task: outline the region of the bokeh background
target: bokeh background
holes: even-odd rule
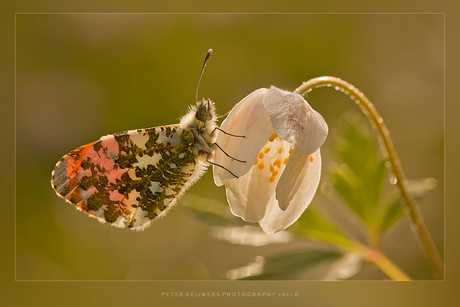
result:
[[[330,75],[342,78],[359,88],[373,102],[388,126],[407,178],[433,177],[438,185],[420,203],[425,222],[442,254],[444,249],[443,147],[444,143],[444,45],[443,14],[360,15],[296,14],[38,14],[17,14],[16,35],[17,94],[16,271],[18,280],[225,280],[230,270],[246,265],[258,258],[318,244],[296,238],[261,246],[233,244],[216,236],[213,228],[196,218],[189,207],[198,204],[229,212],[223,187],[215,187],[210,170],[186,194],[169,214],[142,233],[113,228],[89,218],[56,196],[50,185],[51,172],[56,162],[66,153],[101,136],[126,130],[176,123],[194,101],[195,87],[206,51],[211,47],[214,51],[201,83],[199,96],[213,99],[220,113],[224,113],[242,98],[257,88],[273,86],[292,91],[304,81],[317,76]],[[318,89],[309,94],[308,101],[328,122],[330,134],[323,148],[323,184],[331,181],[335,158],[330,152],[341,126],[344,114],[356,107],[347,97],[331,89]],[[430,270],[410,229],[407,217],[383,238],[383,248],[389,257],[415,279],[433,279]],[[353,227],[353,220],[319,190],[314,205],[343,224]],[[353,279],[384,279],[378,270],[368,266]],[[299,279],[315,278],[301,275]]]

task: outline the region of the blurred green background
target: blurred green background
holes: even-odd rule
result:
[[[56,162],[66,153],[101,136],[125,130],[176,123],[194,101],[195,87],[206,51],[211,48],[215,51],[201,82],[199,96],[213,99],[221,115],[242,98],[257,88],[274,86],[291,91],[308,79],[324,75],[340,77],[356,86],[373,102],[388,126],[407,178],[434,177],[438,185],[420,204],[425,221],[441,253],[444,249],[443,164],[444,126],[443,115],[444,66],[443,15],[359,15],[259,14],[251,15],[213,14],[180,15],[144,14],[22,14],[16,16],[17,110],[17,136],[16,273],[19,280],[105,280],[120,279],[143,280],[181,280],[226,279],[229,272],[262,257],[313,246],[317,243],[295,238],[262,246],[233,244],[214,235],[215,229],[197,219],[189,207],[198,204],[229,213],[224,188],[214,186],[210,170],[188,191],[168,215],[143,232],[126,231],[104,225],[76,210],[56,196],[50,185],[51,172]],[[330,134],[323,148],[323,170],[321,186],[332,181],[332,173],[337,167],[331,151],[347,110],[356,107],[349,98],[331,89],[318,89],[309,94],[308,101],[328,122]],[[414,279],[433,279],[430,270],[410,229],[407,217],[383,238],[382,246],[388,256]],[[314,207],[353,229],[354,220],[318,189]],[[367,266],[354,279],[384,279],[380,271]],[[299,279],[316,278],[299,275]]]

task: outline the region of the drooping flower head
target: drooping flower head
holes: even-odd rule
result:
[[[328,128],[322,116],[311,107],[300,95],[278,89],[273,86],[269,89],[259,89],[251,93],[236,105],[223,122],[220,128],[227,133],[219,133],[215,142],[222,148],[214,152],[214,163],[219,164],[213,168],[215,183],[219,186],[225,184],[227,197],[232,213],[248,222],[258,222],[266,233],[278,232],[292,225],[300,216],[310,203],[319,184],[321,169],[321,159],[319,147],[323,144],[327,136]]]

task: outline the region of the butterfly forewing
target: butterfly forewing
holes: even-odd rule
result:
[[[77,149],[64,156],[56,165],[52,175],[52,185],[56,192],[79,209],[100,220],[122,228],[142,229],[149,225],[152,220],[161,215],[174,205],[179,197],[203,170],[203,166],[197,158],[197,153],[192,149],[189,131],[185,130],[179,125],[173,125],[153,128],[133,130],[102,137],[99,141],[88,144]]]

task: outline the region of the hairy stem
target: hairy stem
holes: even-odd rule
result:
[[[368,118],[376,130],[380,138],[383,152],[386,159],[390,162],[392,171],[395,179],[392,183],[396,182],[402,198],[406,206],[405,212],[409,215],[411,222],[411,227],[422,246],[433,268],[436,277],[440,279],[444,279],[444,266],[440,255],[429,233],[419,209],[418,205],[408,191],[407,183],[388,130],[380,116],[373,105],[365,95],[352,85],[347,82],[335,77],[325,76],[309,80],[296,89],[294,93],[305,94],[315,88],[327,86],[339,90],[347,95],[358,104],[363,112]]]

